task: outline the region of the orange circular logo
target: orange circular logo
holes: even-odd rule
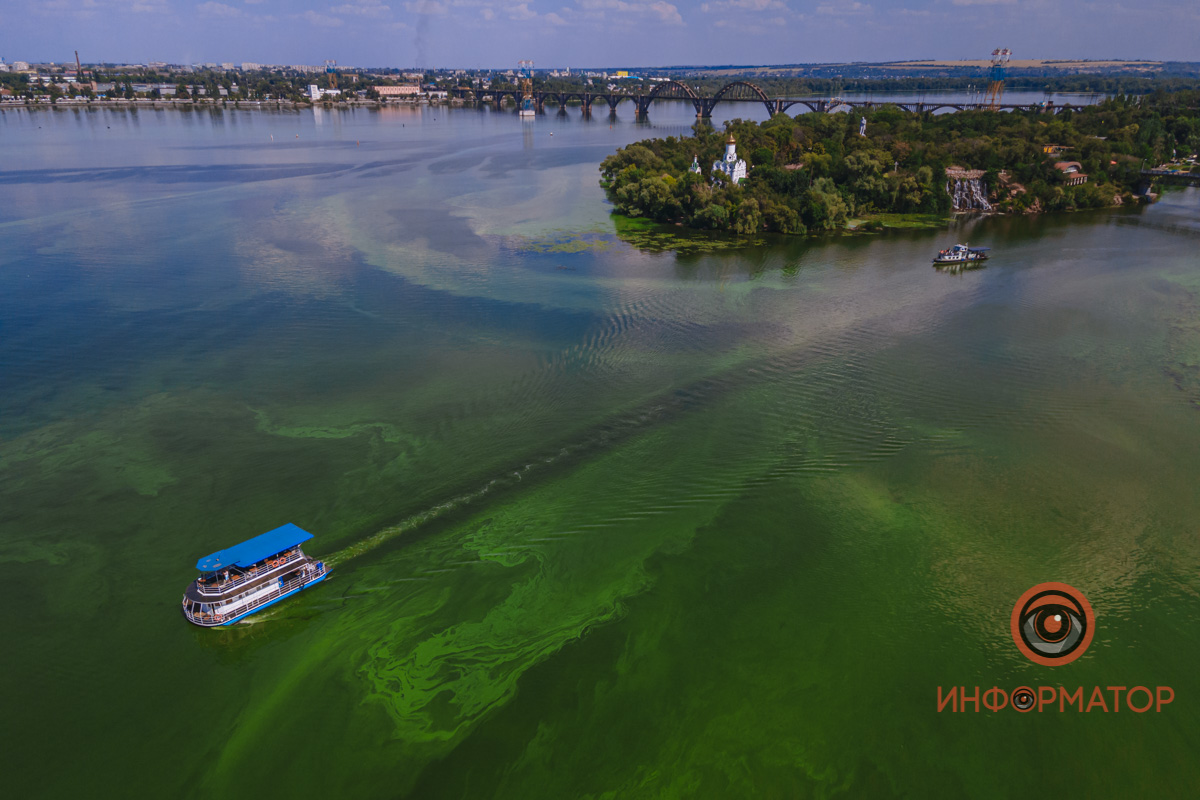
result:
[[[1015,604],[1011,618],[1011,631],[1014,641],[1021,653],[1036,663],[1047,666],[1057,666],[1070,663],[1083,654],[1093,639],[1095,624],[1094,612],[1090,604],[1080,591],[1064,583],[1050,582],[1036,585],[1024,593]]]

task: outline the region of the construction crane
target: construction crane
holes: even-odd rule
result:
[[[335,90],[337,87],[337,73],[336,68],[337,64],[336,60],[324,60],[325,73],[329,76],[330,88]]]
[[[519,112],[519,117],[533,117],[535,114],[532,77],[533,61],[529,60],[519,60],[521,98]]]
[[[991,55],[991,64],[988,75],[989,82],[984,102],[990,109],[995,109],[1000,105],[1007,65],[1010,59],[1011,51],[1006,48],[1002,49],[996,48]]]

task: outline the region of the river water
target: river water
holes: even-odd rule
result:
[[[582,797],[1185,796],[1199,786],[1200,492],[1200,190],[1171,190],[1153,207],[1039,218],[966,220],[946,229],[824,239],[701,240],[665,251],[661,232],[618,234],[597,181],[600,160],[641,136],[687,134],[691,107],[660,104],[647,124],[572,111],[527,122],[486,110],[432,108],[353,112],[0,111],[0,671],[6,687],[0,770],[19,796]],[[308,550],[333,564],[330,580],[243,625],[204,631],[184,622],[177,605],[198,558],[289,520],[317,535]],[[1014,601],[1044,580],[1075,585],[1096,609],[1095,641],[1068,666],[1039,667],[1016,651],[1008,627]],[[937,687],[1172,686],[1176,700],[1158,711],[937,712]],[[929,267],[933,252],[962,240],[994,248],[986,269],[946,275]],[[719,112],[758,119],[760,106],[720,106]]]

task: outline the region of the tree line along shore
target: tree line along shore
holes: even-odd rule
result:
[[[899,214],[948,215],[953,209],[952,187],[956,176],[969,175],[980,181],[989,212],[1031,213],[1101,207],[1146,201],[1144,169],[1170,164],[1196,172],[1195,155],[1200,148],[1200,90],[1134,98],[1120,95],[1080,111],[1059,113],[971,111],[942,114],[915,114],[887,106],[864,112],[781,114],[761,123],[733,119],[722,133],[698,123],[692,137],[649,139],[626,146],[601,162],[601,183],[619,215],[750,235],[764,230],[788,234],[842,230],[853,219],[859,228],[883,227],[879,216]],[[721,158],[731,133],[749,167],[747,177],[737,184],[711,165]]]
[[[18,71],[0,61],[0,94],[33,102],[55,102],[73,97],[113,100],[160,99],[291,102],[299,105],[311,102],[311,87],[316,86],[322,95],[333,89],[341,93],[321,97],[322,102],[380,101],[379,89],[402,86],[424,93],[440,93],[462,88],[515,90],[521,83],[516,70],[472,69],[402,71],[395,69],[373,70],[334,67],[327,72],[315,67],[270,67],[249,64],[241,68],[199,68],[175,66],[124,67],[26,64]],[[988,77],[978,68],[935,68],[881,78],[871,65],[858,65],[866,72],[836,64],[837,76],[825,75],[835,67],[811,67],[800,71],[813,74],[776,74],[757,71],[720,70],[720,76],[703,71],[649,70],[642,73],[595,71],[568,73],[545,71],[533,74],[533,91],[568,92],[617,90],[634,94],[649,92],[658,80],[679,79],[701,94],[712,94],[732,80],[750,80],[771,96],[841,96],[847,93],[898,92],[982,92]],[[1067,73],[1050,68],[1039,70],[1013,70],[1006,82],[1007,89],[1052,93],[1061,92],[1140,95],[1195,89],[1200,75],[1200,64],[1156,64],[1149,73],[1145,65],[1133,71],[1096,66],[1087,72]]]

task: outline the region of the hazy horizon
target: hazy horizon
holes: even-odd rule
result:
[[[986,67],[990,61],[985,58],[968,59],[910,58],[873,61],[823,61],[780,63],[715,63],[644,64],[630,63],[564,64],[535,64],[534,72],[544,72],[568,69],[573,73],[608,70],[653,70],[658,71],[697,70],[714,71],[718,70],[805,69],[842,66],[866,67],[924,63],[937,61],[953,68],[975,66]],[[230,63],[238,70],[245,64],[256,64],[264,67],[323,66],[323,59],[297,60],[274,62],[251,59],[206,59],[200,60],[126,59],[89,60],[80,56],[80,63],[85,66],[144,66],[150,63],[161,63],[170,66],[191,66]],[[1027,59],[1040,62],[1050,69],[1059,63],[1075,65],[1085,63],[1101,66],[1113,64],[1200,64],[1200,60],[1188,61],[1168,59],[1096,57],[1084,59]],[[517,64],[489,64],[467,67],[460,64],[425,64],[422,69],[437,71],[464,69],[487,71],[517,71]],[[339,69],[412,69],[415,65],[358,63],[352,64],[338,62]],[[7,64],[19,60],[30,64],[75,65],[74,53],[70,57],[61,59],[3,58]],[[1010,70],[1022,66],[1010,61]],[[908,73],[900,72],[894,77],[905,77]]]
[[[872,3],[777,0],[578,0],[567,2],[513,2],[509,0],[419,0],[389,4],[378,0],[242,0],[194,2],[175,0],[49,0],[0,10],[0,28],[8,34],[0,44],[0,56],[7,61],[70,62],[76,49],[88,63],[208,63],[320,64],[327,58],[351,66],[506,68],[525,58],[546,67],[754,65],[865,63],[908,60],[979,60],[996,47],[1010,47],[1015,59],[1200,61],[1200,9],[1181,0],[1150,0],[1144,3],[1024,0],[884,0]]]

